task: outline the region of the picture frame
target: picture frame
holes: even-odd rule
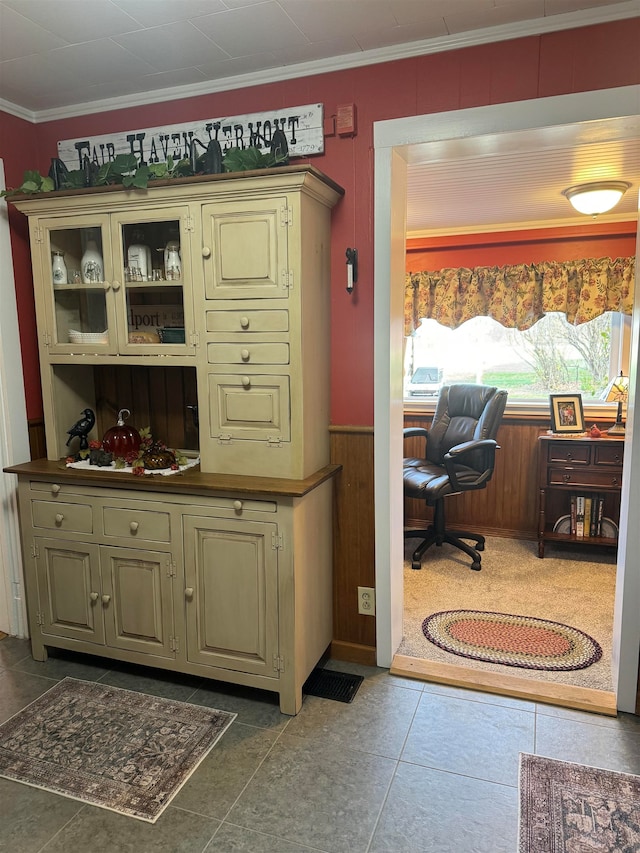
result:
[[[581,394],[551,394],[550,399],[551,421],[551,429],[553,433],[564,434],[574,433],[572,434],[584,433],[585,429],[585,424],[583,406]]]

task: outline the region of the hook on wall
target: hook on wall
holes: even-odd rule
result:
[[[346,289],[349,294],[353,293],[354,286],[358,278],[358,250],[354,248],[346,248],[347,268],[347,284]]]

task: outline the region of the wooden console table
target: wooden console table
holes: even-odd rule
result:
[[[538,557],[544,557],[545,542],[570,542],[586,546],[617,546],[617,535],[620,511],[620,502],[624,448],[624,437],[561,436],[552,434],[539,435],[539,490]],[[586,531],[582,537],[571,530],[571,495],[592,499],[592,505],[603,499],[603,517],[607,522],[603,535],[590,535],[591,531]]]

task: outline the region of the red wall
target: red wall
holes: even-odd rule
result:
[[[325,153],[309,160],[346,189],[345,196],[334,211],[332,242],[332,423],[370,426],[373,422],[373,190],[372,126],[375,121],[640,83],[640,18],[408,59],[171,102],[170,113],[172,123],[268,110],[308,103],[324,103],[325,117],[335,113],[337,103],[356,103],[358,132],[355,138],[328,137],[325,141]],[[166,124],[167,104],[163,103],[38,124],[35,128],[39,156],[28,165],[46,171],[56,151],[57,140]],[[345,295],[345,247],[359,248],[359,282],[352,299]],[[18,157],[22,169],[23,153],[1,147],[0,157]],[[39,405],[29,387],[28,410],[31,416]],[[33,345],[25,340],[25,360],[32,357]]]
[[[35,312],[27,220],[9,204],[8,209],[19,327],[27,413],[27,418],[38,418],[42,416],[42,404],[38,353],[35,326]],[[38,128],[31,123],[16,117],[0,112],[0,157],[4,162],[6,187],[20,186],[25,169],[38,168],[39,162],[37,140]]]
[[[551,261],[561,262],[585,258],[618,257],[629,257],[635,255],[636,233],[636,222],[627,222],[603,225],[575,226],[567,228],[534,229],[474,235],[407,239],[406,272],[435,271],[446,268],[472,268],[478,266],[500,266],[512,264],[529,264]]]

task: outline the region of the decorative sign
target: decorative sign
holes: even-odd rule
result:
[[[140,165],[166,162],[169,157],[176,161],[189,157],[192,140],[197,139],[205,148],[212,139],[218,139],[224,153],[231,147],[245,148],[255,146],[269,151],[272,136],[276,129],[281,129],[286,135],[290,158],[324,152],[323,104],[313,104],[268,112],[213,119],[192,123],[159,127],[63,141],[58,141],[58,156],[70,170],[81,169],[85,155],[99,165],[112,160],[119,154],[135,154]]]

